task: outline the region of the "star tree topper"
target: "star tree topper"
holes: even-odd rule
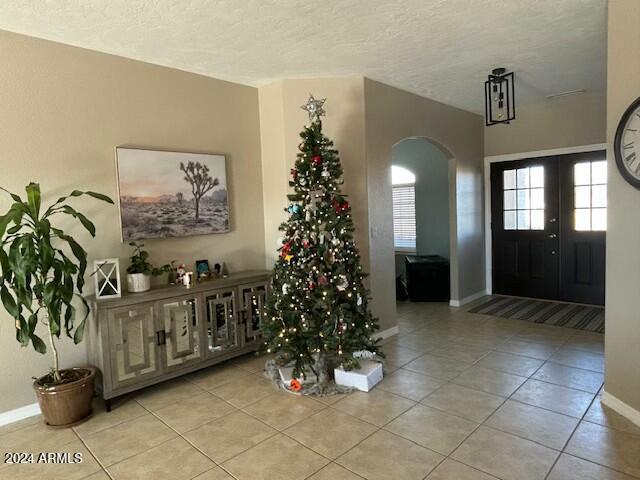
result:
[[[319,100],[315,99],[311,93],[310,96],[306,104],[302,105],[300,108],[307,111],[309,118],[311,122],[320,121],[320,117],[325,115],[325,111],[323,108],[326,98]]]

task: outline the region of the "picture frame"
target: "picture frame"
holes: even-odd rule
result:
[[[196,273],[198,281],[199,280],[210,278],[211,273],[208,260],[205,259],[201,260],[196,260],[195,264],[196,268]]]
[[[115,147],[116,170],[122,242],[128,242],[142,239],[179,237],[210,234],[226,233],[230,231],[230,214],[225,155],[212,153],[163,150],[123,145]]]
[[[211,278],[215,279],[220,278],[227,278],[228,274],[224,260],[217,259],[209,262],[210,268],[210,274]]]

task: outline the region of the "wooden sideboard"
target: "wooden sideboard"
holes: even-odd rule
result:
[[[199,282],[192,287],[172,286],[156,288],[144,293],[124,294],[121,298],[98,300],[93,296],[88,298],[93,314],[87,321],[86,337],[89,361],[101,371],[102,394],[109,412],[113,398],[220,362],[256,350],[259,342],[259,331],[269,284],[270,273],[265,271],[248,271],[232,274],[226,278]]]

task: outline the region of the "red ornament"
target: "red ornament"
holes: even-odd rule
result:
[[[293,168],[291,170],[291,174],[294,180],[297,180],[298,173],[297,169]]]
[[[280,252],[280,256],[284,258],[285,257],[289,254],[292,244],[289,240],[288,242],[284,243],[284,244],[281,248]]]
[[[339,202],[338,200],[334,199],[332,202],[332,206],[336,212],[338,214],[343,212],[349,208],[349,204],[347,201]]]
[[[292,390],[294,392],[299,392],[302,388],[302,386],[300,382],[296,379],[291,379],[290,384],[290,390]]]
[[[318,280],[318,284],[322,286],[326,286],[329,282],[328,283],[328,278],[324,275],[322,275]]]
[[[320,155],[316,155],[312,157],[312,161],[314,165],[318,165],[322,163],[322,158]]]
[[[312,290],[316,288],[316,284],[315,283],[310,281],[308,284],[309,291],[310,290]]]
[[[306,238],[303,242],[303,247],[305,248],[309,248],[310,244],[310,243]]]

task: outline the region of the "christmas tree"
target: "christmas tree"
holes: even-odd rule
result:
[[[368,308],[368,293],[363,284],[364,274],[353,236],[354,229],[350,205],[340,191],[343,171],[333,143],[322,132],[323,100],[315,100],[312,95],[306,104],[301,107],[309,112],[310,123],[300,134],[302,140],[290,183],[294,193],[289,195],[288,220],[280,226],[283,236],[279,250],[279,257],[272,273],[272,288],[266,307],[266,316],[262,326],[264,351],[275,353],[277,365],[292,365],[294,378],[306,377],[306,372],[313,372],[320,392],[330,383],[335,365],[350,369],[360,366],[354,352],[366,351],[377,352],[376,340],[371,337],[378,327]]]

